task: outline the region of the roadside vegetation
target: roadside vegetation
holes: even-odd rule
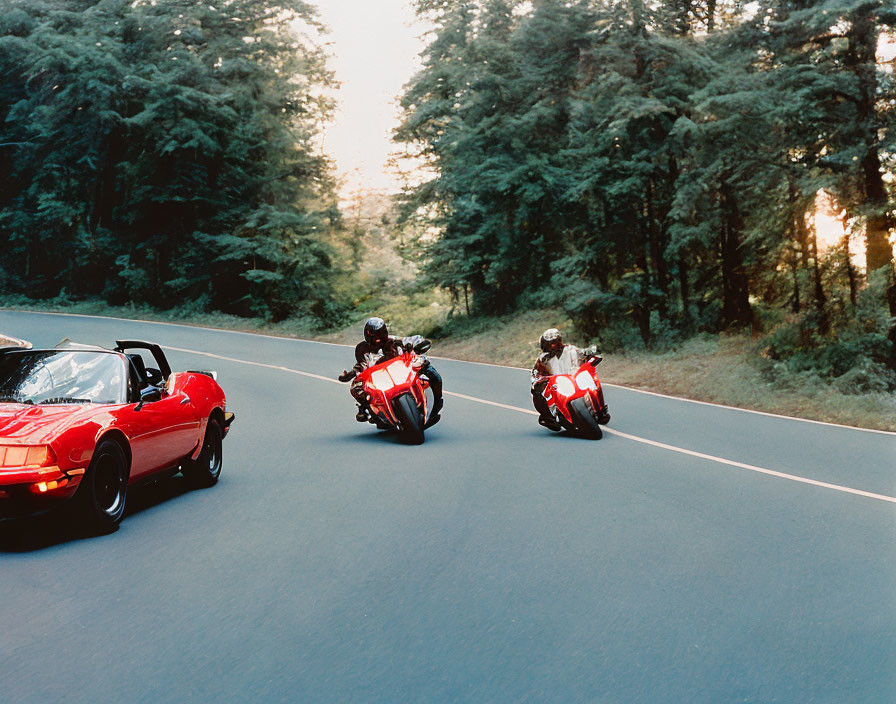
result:
[[[873,429],[896,431],[896,394],[883,389],[875,372],[856,380],[853,376],[831,381],[810,368],[800,369],[768,358],[762,342],[745,333],[700,335],[663,351],[605,352],[599,371],[604,382],[660,393],[761,411]],[[444,302],[411,308],[414,298],[394,300],[395,309],[384,306],[369,308],[369,314],[384,314],[397,334],[425,333],[435,338],[433,355],[453,359],[530,368],[537,353],[540,333],[549,325],[560,325],[569,341],[581,344],[587,341],[560,309],[542,309],[502,316],[458,317],[448,322]],[[113,307],[100,302],[34,301],[22,298],[2,300],[2,308],[144,319],[354,345],[359,339],[366,312],[351,323],[337,329],[321,330],[313,320],[292,318],[276,322],[219,313],[198,314],[187,309],[163,311],[141,306]],[[345,354],[334,353],[334,375],[346,364]]]

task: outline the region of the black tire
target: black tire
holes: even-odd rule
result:
[[[597,440],[602,438],[602,431],[585,398],[581,397],[571,402],[570,406],[571,414],[575,422],[577,433],[586,438]]]
[[[196,460],[186,459],[182,466],[182,473],[191,487],[196,488],[207,488],[216,484],[220,476],[223,462],[222,452],[223,444],[223,432],[220,422],[215,419],[209,419],[200,455]]]
[[[126,502],[129,473],[127,458],[124,451],[118,443],[113,440],[103,440],[97,445],[90,464],[82,479],[74,500],[77,520],[84,521],[90,529],[106,532],[113,531],[123,518]]]
[[[393,400],[393,409],[401,427],[399,433],[402,440],[408,444],[418,445],[424,443],[424,431],[422,415],[411,393],[405,393]]]

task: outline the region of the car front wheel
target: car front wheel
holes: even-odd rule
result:
[[[92,460],[84,476],[77,492],[75,501],[79,503],[78,514],[93,528],[107,532],[113,530],[120,522],[124,515],[127,492],[128,476],[128,464],[124,451],[118,443],[112,440],[100,441],[94,452]]]

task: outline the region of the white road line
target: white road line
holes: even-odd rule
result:
[[[789,420],[864,432],[896,436],[896,432],[883,430],[851,426],[835,423],[802,418],[743,408],[722,404],[674,396],[628,386],[609,383],[603,383],[604,386],[618,388],[633,392],[679,401],[736,411],[769,417]]]
[[[246,335],[287,341],[344,347],[353,347],[353,345],[300,338],[225,329],[180,323],[84,314],[22,310],[6,308],[0,308],[0,312],[5,312],[72,317],[142,323],[155,325],[181,327],[239,335]],[[604,383],[604,386],[623,389],[629,391],[656,396],[673,400],[716,407],[753,414],[856,431],[896,436],[896,432],[876,429],[865,428],[771,413],[721,404],[674,396],[618,384]],[[430,355],[435,359],[439,359],[470,364],[516,370],[529,371],[528,369],[506,365],[470,361]]]
[[[336,379],[279,365],[274,365],[224,356],[216,354],[166,345],[162,346],[169,350],[203,356],[216,359],[282,371],[337,384],[342,384]]]
[[[515,411],[533,415],[539,415],[535,410],[525,409],[510,405],[457,393],[458,392],[443,391],[443,395],[448,395],[475,402]]]
[[[638,442],[671,451],[696,457],[788,480],[820,487],[892,503],[896,503],[896,497],[887,496],[799,476],[768,469],[678,447],[628,434],[605,426],[604,431]]]
[[[781,472],[679,447],[637,436],[604,426],[602,431],[636,442],[678,453],[787,480],[896,504],[896,497],[888,496]],[[338,380],[325,376],[281,366],[230,357],[211,353],[165,345],[166,349],[201,356],[291,373],[332,383],[341,384]],[[539,415],[536,411],[455,392],[443,391],[444,394],[470,401],[530,415]]]
[[[603,386],[659,397],[672,400],[719,408],[770,417],[864,432],[896,436],[896,432],[876,429],[858,427],[835,423],[797,417],[737,407],[720,403],[703,401],[656,392],[629,386],[602,381]],[[503,365],[466,360],[459,360],[447,357],[428,355],[432,358],[477,365],[530,372],[530,369],[507,365]]]
[[[0,312],[6,312],[110,320],[189,328],[223,333],[261,337],[279,340],[343,347],[353,347],[353,345],[300,338],[232,330],[189,324],[84,314],[35,311],[0,308]],[[833,427],[848,430],[896,436],[896,432],[883,430],[866,428],[778,414],[743,408],[712,402],[703,401],[670,395],[623,385],[604,382],[604,386],[685,402],[764,416]],[[530,371],[529,369],[506,365],[487,363],[430,355],[434,359],[506,369],[525,371]]]

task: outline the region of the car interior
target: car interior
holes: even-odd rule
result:
[[[143,341],[125,340],[117,340],[115,350],[125,355],[129,362],[129,384],[133,401],[139,399],[140,403],[161,399],[162,390],[171,372],[170,366],[160,346],[156,344]],[[143,352],[150,354],[156,367],[147,367]]]
[[[154,368],[148,368],[142,355],[137,352],[124,354],[129,362],[129,368],[131,387],[136,390],[140,400],[147,401],[158,397],[164,384],[164,380],[160,371]]]

